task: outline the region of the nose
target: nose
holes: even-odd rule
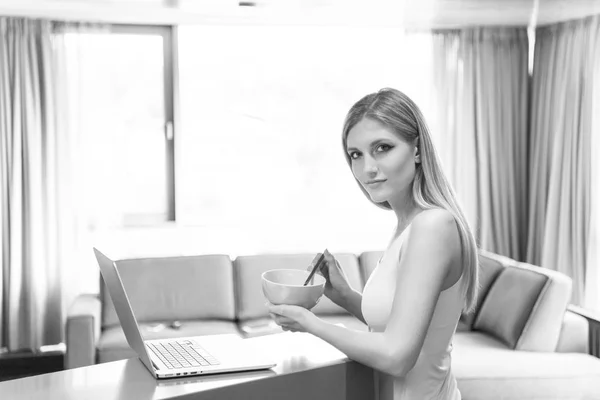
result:
[[[363,172],[368,176],[376,176],[378,171],[378,169],[376,161],[371,157],[367,155],[364,158]]]

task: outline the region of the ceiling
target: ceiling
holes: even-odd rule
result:
[[[538,26],[600,14],[600,0],[400,0],[0,0],[0,15],[67,20],[141,24],[294,24],[392,26],[410,29],[446,29],[480,25],[521,26]]]

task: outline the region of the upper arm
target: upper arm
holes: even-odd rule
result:
[[[444,282],[453,264],[460,256],[460,242],[456,223],[452,215],[447,210],[433,209],[422,212],[413,220],[407,241],[403,245],[403,251],[398,271],[396,289],[389,321],[385,332],[386,342],[390,344],[393,359],[401,361],[406,373],[414,366],[424,342]]]

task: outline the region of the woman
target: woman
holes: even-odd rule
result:
[[[414,102],[399,90],[384,89],[360,99],[349,111],[343,128],[343,144],[346,158],[361,189],[375,205],[393,211],[398,222],[390,243],[365,286],[362,294],[351,288],[339,264],[328,252],[321,273],[326,279],[325,295],[369,326],[369,332],[350,330],[322,320],[304,308],[284,305],[270,305],[269,309],[273,318],[284,330],[308,332],[321,338],[337,348],[350,358],[375,369],[377,390],[380,399],[460,399],[461,395],[451,370],[452,339],[462,311],[470,312],[475,305],[478,283],[477,247],[474,237],[443,172],[422,114]]]

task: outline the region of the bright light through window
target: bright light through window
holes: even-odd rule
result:
[[[168,220],[168,171],[167,143],[165,139],[166,107],[163,38],[160,34],[106,33],[67,33],[65,37],[67,64],[71,71],[66,82],[71,100],[70,120],[79,145],[79,181],[89,225],[92,229],[100,227],[118,227],[134,224],[155,223]]]
[[[404,36],[401,29],[379,28],[260,26],[205,26],[180,28],[179,37],[181,110],[182,126],[178,140],[178,220],[184,224],[248,232],[249,237],[262,237],[254,251],[312,251],[321,244],[355,252],[370,248],[381,249],[391,235],[395,222],[393,215],[372,205],[360,191],[343,156],[341,133],[344,118],[351,105],[365,95],[384,87],[393,87],[404,91],[419,104],[427,116],[430,111],[430,48],[427,36]],[[236,252],[236,243],[230,243],[231,252]]]

